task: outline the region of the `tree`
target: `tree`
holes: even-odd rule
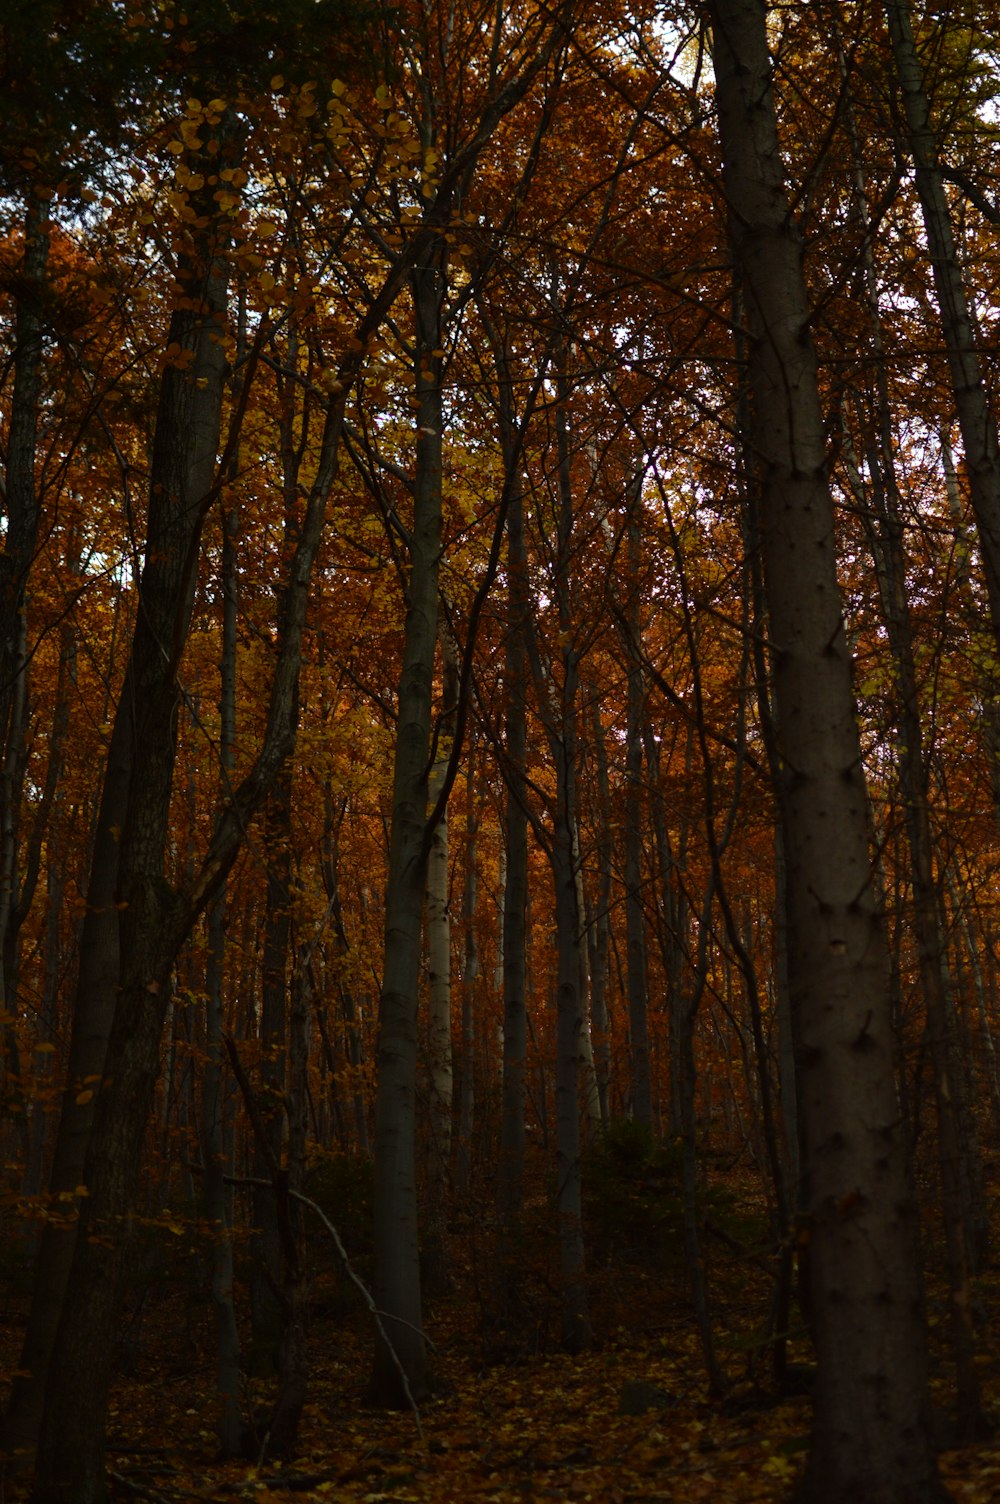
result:
[[[720,142],[733,252],[742,278],[751,344],[752,440],[757,461],[769,633],[771,637],[778,741],[784,770],[779,792],[788,875],[789,950],[804,1151],[802,1210],[809,1247],[810,1315],[819,1361],[815,1419],[802,1497],[811,1501],[853,1499],[872,1504],[944,1498],[927,1436],[927,1366],[915,1218],[896,1101],[883,926],[875,903],[868,848],[866,797],[836,562],[834,518],[799,233],[792,214],[778,140],[764,6],[759,0],[717,0],[711,10]]]

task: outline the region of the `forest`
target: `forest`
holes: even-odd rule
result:
[[[991,1196],[1000,1161],[1000,247],[1000,10],[993,3],[844,0],[6,0],[0,14],[0,566],[0,1500],[48,1504],[210,1500],[568,1500],[932,1504],[1000,1498],[1000,1267]]]

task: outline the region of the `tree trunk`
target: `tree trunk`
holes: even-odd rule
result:
[[[611,938],[611,900],[614,866],[614,842],[611,785],[605,733],[601,715],[601,690],[594,681],[587,684],[585,696],[588,711],[589,741],[593,752],[596,790],[593,814],[597,877],[594,903],[586,921],[594,1068],[601,1125],[607,1125],[611,1108],[612,1061],[608,999]]]
[[[885,0],[885,8],[913,163],[947,353],[973,511],[975,516],[994,638],[1000,651],[1000,445],[996,420],[987,395],[968,296],[954,234],[924,82],[914,40],[909,0]]]
[[[443,249],[427,253],[411,279],[416,328],[416,473],[402,673],[399,681],[385,929],[385,946],[378,1049],[375,1142],[375,1296],[387,1335],[415,1400],[427,1395],[429,1380],[422,1316],[416,1186],[415,1102],[417,1051],[417,1012],[421,954],[421,933],[429,843],[427,807],[442,518],[442,454],[441,313],[444,292]],[[400,1405],[408,1402],[392,1352],[379,1334],[371,1392],[378,1403]]]
[[[526,689],[528,667],[525,640],[528,599],[522,494],[516,478],[512,478],[507,523],[508,545],[508,572],[505,659],[504,758],[506,797],[504,813],[505,869],[502,930],[503,1039],[501,1129],[497,1184],[497,1202],[500,1232],[498,1256],[498,1312],[501,1325],[510,1326],[515,1313],[520,1285],[515,1264],[523,1196],[526,1103],[528,826],[525,783],[527,747]],[[510,442],[509,421],[504,463],[517,466],[519,459]]]
[[[574,618],[570,575],[574,518],[569,427],[567,409],[570,391],[565,346],[560,350],[557,375],[555,508],[557,541],[552,573],[558,612],[562,683],[557,688],[543,663],[531,621],[526,622],[530,660],[539,707],[555,769],[555,788],[548,851],[554,886],[557,959],[556,1119],[556,1201],[560,1262],[562,1342],[567,1351],[578,1352],[590,1348],[592,1336],[588,1307],[582,1216],[582,1179],[580,1125],[580,1089],[593,1081],[583,970],[584,933],[580,897],[577,819],[579,651],[574,642]],[[589,1079],[581,1072],[589,1062]]]
[[[472,1169],[472,1146],[475,1117],[476,1083],[475,1065],[477,996],[480,973],[480,961],[477,926],[478,912],[478,846],[479,812],[477,807],[479,762],[477,738],[473,729],[468,738],[466,790],[466,865],[462,899],[463,941],[460,1078],[457,1136],[456,1185],[459,1193],[467,1193],[471,1183]]]
[[[269,1182],[272,1164],[282,1162],[286,1122],[285,1112],[289,950],[291,935],[291,762],[287,761],[279,773],[265,810],[266,897],[261,971],[260,1060],[256,1093],[267,1142],[254,1141],[254,1177],[259,1182]],[[251,1242],[251,1294],[252,1332],[248,1363],[255,1374],[262,1377],[276,1374],[284,1324],[282,1235],[275,1191],[269,1183],[256,1184],[253,1193],[253,1232]]]
[[[930,769],[924,742],[911,615],[908,596],[902,506],[896,470],[888,382],[884,362],[880,303],[860,146],[848,93],[847,118],[855,159],[854,209],[861,228],[864,282],[875,365],[874,413],[856,398],[859,429],[863,436],[868,479],[862,477],[848,433],[842,451],[845,468],[869,542],[892,661],[899,778],[904,804],[913,894],[913,921],[926,1016],[926,1036],[934,1073],[942,1208],[951,1301],[951,1332],[957,1377],[959,1434],[970,1440],[986,1431],[971,1321],[969,1279],[981,1260],[974,1203],[983,1199],[964,1193],[979,1178],[977,1145],[968,1108],[952,1002],[948,991],[928,796]],[[840,65],[846,82],[846,60]]]
[[[202,1107],[201,1120],[205,1215],[213,1230],[209,1254],[210,1288],[216,1343],[216,1381],[220,1408],[218,1428],[221,1455],[227,1459],[241,1454],[243,1427],[240,1397],[240,1344],[233,1297],[234,1260],[225,1181],[227,1160],[224,1129],[225,1108],[222,1069],[224,1025],[223,984],[225,956],[226,891],[224,886],[209,909],[207,924],[205,1058],[202,1074]],[[220,729],[219,746],[221,781],[225,798],[235,765],[236,707],[237,600],[236,540],[238,516],[234,508],[223,513],[221,578],[223,597],[222,649],[220,667]]]
[[[427,873],[426,941],[428,964],[428,1014],[427,1059],[428,1105],[427,1180],[428,1208],[424,1240],[423,1267],[427,1288],[441,1292],[448,1288],[449,1281],[445,1243],[450,1189],[454,1074],[452,1039],[452,956],[448,809],[446,803],[431,837]],[[452,752],[459,688],[459,666],[457,648],[446,626],[439,630],[442,664],[442,702],[437,724],[435,755],[428,783],[428,803],[434,808],[443,789]]]
[[[182,370],[171,361],[164,372],[153,457],[146,552],[129,663],[112,737],[88,894],[101,898],[86,915],[95,921],[87,964],[102,986],[94,998],[81,982],[73,1027],[106,1061],[82,1175],[73,1184],[86,1184],[69,1281],[56,1263],[57,1292],[40,1282],[51,1307],[66,1292],[47,1381],[34,1504],[98,1504],[105,1496],[103,1471],[104,1427],[113,1351],[108,1339],[119,1307],[123,1248],[120,1233],[135,1191],[143,1131],[151,1105],[170,975],[178,948],[224,881],[252,818],[263,802],[294,742],[296,695],[306,609],[331,486],[336,476],[345,397],[357,376],[359,351],[347,353],[338,371],[340,396],[328,406],[316,471],[278,608],[278,655],[269,695],[263,741],[248,773],[215,815],[207,850],[193,881],[181,894],[169,889],[163,872],[175,746],[178,660],[187,636],[202,523],[215,494],[213,478],[225,368],[223,247],[212,236],[214,201],[207,185],[207,237],[186,271],[191,295],[172,320],[173,343],[195,356]],[[397,292],[406,264],[400,260],[359,327],[360,336],[378,323]],[[107,1048],[94,1026],[93,1004],[113,1014]]]
[[[779,789],[789,880],[789,961],[798,1050],[806,1228],[809,1239],[812,1318],[819,1362],[813,1434],[801,1498],[813,1504],[920,1504],[945,1497],[928,1439],[927,1359],[914,1201],[907,1175],[895,1088],[885,938],[873,894],[867,836],[867,803],[837,573],[834,519],[800,239],[791,213],[778,142],[764,6],[759,0],[714,0],[711,10],[720,138],[733,248],[744,285],[751,350],[751,433],[760,475],[761,525],[778,737],[785,772]]]
[[[89,1114],[78,1111],[79,1078],[68,1083],[56,1160],[61,1178],[68,1160],[90,1192],[79,1209],[84,1237],[68,1238],[44,1266],[51,1317],[62,1315],[57,1338],[53,1321],[45,1336],[51,1353],[36,1476],[36,1504],[88,1504],[103,1498],[103,1426],[112,1355],[97,1363],[114,1325],[119,1273],[125,1253],[120,1219],[130,1205],[142,1134],[152,1101],[158,1047],[168,999],[170,963],[159,952],[167,919],[163,865],[176,743],[178,700],[175,667],[190,621],[198,536],[214,478],[225,376],[226,282],[224,265],[212,249],[188,271],[190,307],[173,314],[169,339],[193,356],[188,367],[168,363],[163,374],[153,453],[146,558],[139,586],[143,607],[138,613],[128,667],[114,726],[91,873],[74,1027],[79,1044],[71,1050],[71,1072],[83,1055],[98,1080],[94,1131],[84,1157]],[[39,1353],[37,1372],[44,1372],[46,1354]]]
[[[626,526],[626,562],[629,592],[625,609],[623,632],[627,657],[627,675],[624,840],[624,870],[632,1114],[637,1122],[652,1129],[652,1097],[650,1073],[645,918],[643,899],[642,852],[643,731],[645,716],[645,680],[642,657],[639,573],[641,538],[638,514],[641,507],[641,471],[630,487],[629,514]]]

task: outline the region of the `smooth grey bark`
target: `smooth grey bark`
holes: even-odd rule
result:
[[[837,572],[835,525],[801,243],[787,191],[778,138],[764,5],[758,0],[715,0],[710,9],[718,120],[732,245],[743,285],[750,347],[751,435],[759,475],[761,531],[782,777],[779,790],[789,881],[789,962],[796,1034],[803,1151],[803,1211],[809,1243],[810,1308],[819,1365],[809,1457],[799,1497],[813,1504],[919,1504],[945,1498],[928,1437],[927,1354],[914,1199],[908,1180],[894,1079],[886,939],[873,891],[868,843],[867,801]]]

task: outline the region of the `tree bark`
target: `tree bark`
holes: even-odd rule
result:
[[[481,967],[478,937],[478,833],[479,829],[478,742],[474,729],[469,733],[466,778],[466,864],[462,898],[463,948],[461,1003],[460,1079],[457,1133],[456,1186],[460,1194],[467,1192],[471,1184],[473,1135],[475,1118],[476,1086],[475,1058],[477,1031],[477,995]]]
[[[789,877],[789,957],[797,1039],[803,1151],[805,1229],[810,1241],[810,1292],[819,1368],[810,1452],[800,1496],[812,1504],[920,1504],[945,1497],[928,1439],[927,1357],[914,1201],[907,1175],[895,1088],[885,937],[874,898],[867,838],[867,801],[837,572],[835,529],[801,243],[792,214],[778,141],[764,5],[758,0],[714,0],[711,8],[720,140],[733,248],[744,286],[751,351],[751,435],[760,476],[762,540],[782,778],[779,793]]]
[[[82,1204],[71,1279],[63,1246],[49,1303],[63,1306],[58,1333],[53,1333],[34,1497],[45,1504],[72,1498],[80,1504],[103,1498],[103,1423],[111,1363],[93,1361],[113,1327],[119,1270],[125,1253],[120,1218],[130,1203],[142,1133],[152,1101],[156,1056],[169,993],[169,968],[158,954],[167,913],[163,865],[175,752],[178,703],[177,662],[190,622],[198,537],[215,474],[226,367],[223,344],[227,305],[226,268],[209,234],[186,274],[190,306],[173,314],[169,340],[192,355],[189,366],[168,362],[162,378],[153,453],[145,562],[139,587],[142,600],[112,738],[90,884],[90,950],[82,955],[75,1034],[100,1010],[99,1029],[113,1018],[106,1061],[100,1038],[95,1039],[94,1071],[101,1080],[91,1140],[78,1176],[90,1192]],[[69,1109],[69,1126],[85,1133]]]
[[[909,0],[885,0],[885,9],[907,129],[940,314],[964,454],[970,496],[976,522],[994,639],[1000,652],[1000,444],[996,420],[987,395],[972,314],[955,237],[921,67],[914,40]]]
[[[449,1286],[446,1246],[446,1227],[451,1184],[451,1160],[454,1075],[452,1029],[452,932],[450,905],[450,854],[447,800],[431,837],[427,871],[426,942],[428,969],[428,1010],[427,1057],[428,1108],[427,1177],[428,1207],[424,1240],[423,1270],[427,1287],[442,1292]],[[457,648],[445,624],[439,628],[442,668],[442,702],[435,733],[435,755],[428,782],[428,802],[434,809],[444,787],[452,751],[459,691],[459,666]]]
[[[402,1365],[412,1397],[419,1401],[430,1389],[423,1328],[417,1213],[415,1119],[418,993],[429,837],[427,819],[434,667],[438,616],[438,580],[442,524],[442,461],[441,318],[444,289],[444,250],[429,251],[411,276],[417,355],[415,366],[416,472],[403,660],[398,690],[383,977],[380,1002],[375,1135],[375,1297],[394,1356],[380,1332],[377,1339],[371,1393],[376,1402],[400,1406],[408,1402],[395,1359]]]
[[[528,824],[524,788],[527,748],[526,684],[528,671],[525,638],[528,598],[521,487],[513,484],[507,518],[508,570],[505,673],[504,745],[506,792],[504,819],[505,859],[502,936],[503,988],[503,1045],[501,1130],[497,1188],[500,1241],[498,1264],[501,1320],[509,1319],[518,1289],[513,1256],[522,1207],[525,1142],[527,1023],[526,939],[528,879]],[[504,455],[507,465],[520,462],[509,441]]]
[[[642,660],[642,632],[639,585],[641,538],[639,522],[642,478],[641,469],[630,486],[629,513],[626,524],[626,564],[629,592],[623,615],[623,634],[627,658],[624,854],[627,971],[632,1111],[635,1121],[652,1130],[652,1102],[648,1016],[648,989],[642,865],[642,799],[644,766],[643,727],[645,716],[645,677]]]
[[[213,1230],[209,1254],[210,1288],[216,1343],[216,1381],[220,1407],[218,1429],[221,1456],[228,1458],[241,1454],[243,1427],[240,1394],[240,1343],[233,1296],[234,1260],[226,1190],[225,1103],[222,1069],[224,1025],[223,979],[225,958],[226,892],[224,885],[209,909],[207,927],[205,1058],[202,1074],[202,1104],[201,1121],[205,1215]],[[220,663],[220,780],[225,798],[235,765],[236,712],[237,596],[236,543],[238,513],[227,508],[222,517],[222,553],[221,578],[223,597],[222,647]]]

